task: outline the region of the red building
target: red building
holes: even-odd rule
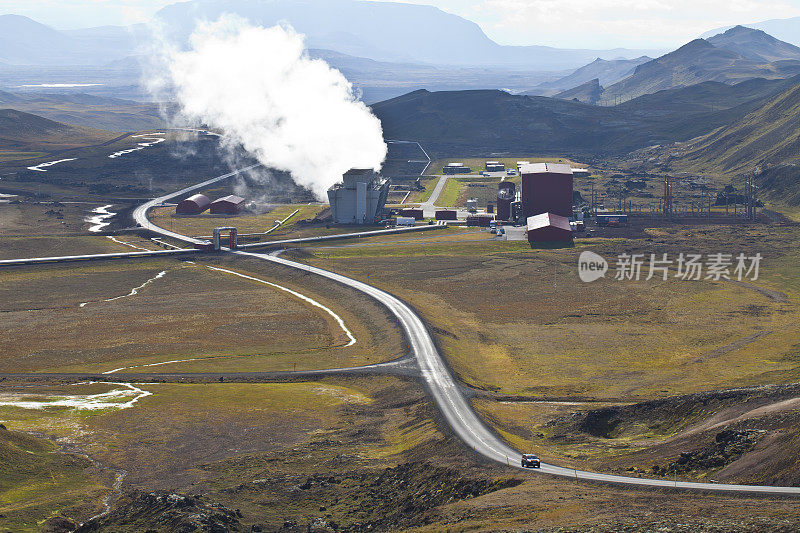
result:
[[[401,209],[398,214],[403,217],[410,217],[416,220],[423,220],[424,216],[423,210],[419,209]]]
[[[201,194],[197,194],[185,199],[178,204],[176,208],[176,214],[193,215],[199,214],[208,209],[211,204],[209,198]]]
[[[210,206],[210,212],[213,214],[228,214],[230,215],[239,213],[244,205],[245,199],[234,195],[229,195],[215,200]]]
[[[532,216],[544,213],[550,213],[569,218],[573,216],[573,174],[570,166],[566,164],[538,163],[525,165],[520,168],[522,185],[522,208],[525,219]]]
[[[572,231],[570,225],[569,220],[565,217],[551,213],[544,213],[532,216],[527,219],[527,236],[530,244],[549,242],[572,242]]]

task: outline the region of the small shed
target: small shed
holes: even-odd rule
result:
[[[528,241],[532,244],[546,242],[572,242],[572,232],[569,220],[568,218],[552,213],[541,213],[527,218],[527,231]]]
[[[240,212],[244,205],[246,199],[233,195],[229,195],[215,200],[210,206],[210,212],[213,214],[236,214]]]
[[[436,220],[457,220],[457,211],[453,210],[436,210],[435,215]]]
[[[191,215],[199,214],[208,209],[211,204],[211,202],[209,198],[202,194],[196,194],[185,199],[178,204],[176,208],[176,214]]]
[[[405,217],[411,217],[417,220],[422,220],[424,217],[424,213],[422,209],[400,209],[399,215]]]

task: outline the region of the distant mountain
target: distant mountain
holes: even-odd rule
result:
[[[1,15],[0,20],[0,61],[12,65],[37,65],[41,66],[74,65],[100,65],[133,53],[135,38],[120,29],[113,36],[106,31],[81,30],[69,33],[59,31],[26,17],[15,15]]]
[[[596,78],[579,86],[557,94],[553,97],[566,100],[574,100],[589,104],[597,105],[601,97],[603,89],[600,84],[600,80]]]
[[[761,30],[755,30],[741,26],[737,26],[722,33],[705,39],[716,47],[726,49],[737,53],[747,59],[763,63],[773,62],[783,60],[800,60],[800,48],[794,45],[777,39]]]
[[[800,17],[783,19],[775,19],[749,24],[743,24],[744,27],[761,30],[772,36],[785,42],[800,46]],[[708,38],[726,31],[732,27],[722,27],[707,32],[700,36],[702,38]]]
[[[633,59],[626,59],[606,60],[598,58],[591,63],[577,69],[569,75],[554,81],[544,82],[529,90],[522,93],[528,95],[550,96],[559,92],[571,89],[597,78],[601,86],[608,86],[632,74],[637,66],[652,60],[652,58],[645,56]]]
[[[609,59],[638,57],[653,51],[620,49],[608,50],[570,50],[539,46],[502,46],[489,39],[475,23],[431,6],[401,3],[352,0],[272,0],[268,2],[257,0],[192,0],[167,6],[157,13],[156,18],[166,30],[167,35],[179,41],[185,41],[192,31],[197,19],[213,20],[225,13],[234,13],[266,27],[284,21],[290,22],[299,32],[306,34],[310,48],[334,50],[349,55],[382,61],[464,66],[483,66],[540,70],[556,70],[579,67],[598,57]]]
[[[0,150],[56,150],[100,143],[110,140],[117,135],[109,132],[61,123],[31,114],[12,109],[0,109]]]
[[[771,80],[758,78],[734,84],[710,81],[684,87],[665,90],[645,95],[618,105],[617,108],[636,114],[642,114],[651,117],[663,116],[669,118],[682,113],[693,116],[699,113],[709,113],[737,108],[737,112],[742,116],[751,110],[763,105],[763,100],[800,83],[800,75],[792,78]]]
[[[787,53],[786,43],[775,40],[772,44],[772,53],[759,31],[743,29],[743,33],[737,30],[735,37],[717,39],[721,46],[716,46],[710,42],[702,39],[697,39],[668,54],[638,66],[632,75],[605,89],[602,97],[607,103],[617,98],[627,99],[671,88],[688,86],[707,81],[734,83],[748,79],[759,78],[774,79],[787,78],[800,73],[800,60],[784,60],[773,62],[758,61],[746,58],[736,50],[723,47],[729,45],[738,48],[744,32],[750,32],[754,39],[761,44],[758,49],[758,55]]]

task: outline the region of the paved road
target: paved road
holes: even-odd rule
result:
[[[288,260],[273,254],[267,255],[238,250],[231,252],[237,255],[252,257],[315,274],[358,290],[380,301],[399,321],[411,348],[411,352],[419,367],[420,374],[436,405],[455,434],[478,453],[491,460],[520,469],[521,454],[507,444],[488,428],[472,409],[440,355],[424,323],[410,307],[393,295],[364,283],[330,271]],[[716,492],[765,493],[776,495],[800,495],[800,487],[738,485],[673,481],[612,475],[572,469],[543,463],[541,469],[531,471],[577,479],[644,487],[689,489]],[[144,227],[153,231],[185,242],[194,243],[195,239],[166,230],[150,223],[146,217],[147,210],[159,203],[231,176],[246,169],[237,171],[153,200],[136,209],[133,216]],[[106,375],[104,380],[125,379],[120,375]]]
[[[26,258],[18,259],[0,260],[0,266],[31,265],[50,263],[80,261],[99,260],[120,259],[140,257],[165,256],[174,256],[191,255],[198,252],[194,249],[184,250],[180,249],[178,250],[164,250],[133,252],[127,252],[100,254],[46,257]]]
[[[332,376],[388,375],[407,376],[413,377],[417,375],[417,366],[413,357],[405,357],[388,362],[352,367],[312,370],[247,372],[118,372],[111,374],[106,373],[74,372],[67,373],[53,372],[0,373],[0,381],[45,382],[78,383],[88,381],[134,383],[150,382],[155,383],[197,383],[220,382],[240,383],[279,382],[315,379]]]
[[[260,164],[256,164],[219,176],[166,195],[156,198],[145,203],[135,209],[132,214],[134,219],[141,227],[160,234],[165,237],[169,237],[192,245],[206,243],[207,241],[191,237],[162,228],[150,222],[147,216],[147,212],[153,207],[177,197],[202,188],[222,180],[261,166]]]
[[[449,425],[459,438],[478,453],[491,460],[521,469],[521,453],[505,443],[487,427],[470,406],[440,355],[424,323],[412,309],[393,295],[364,283],[330,271],[299,263],[274,255],[259,254],[242,251],[234,251],[239,255],[249,256],[313,273],[354,288],[374,298],[386,306],[399,321],[407,337],[419,365],[422,378],[440,411]],[[567,468],[543,463],[541,469],[530,471],[578,479],[643,487],[672,488],[722,492],[760,493],[800,495],[800,487],[759,486],[688,482],[610,475]]]

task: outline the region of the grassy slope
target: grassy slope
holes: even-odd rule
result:
[[[34,115],[11,109],[0,109],[0,151],[6,152],[6,159],[13,152],[29,152],[61,150],[105,142],[119,136],[113,132],[60,123]]]
[[[766,102],[764,106],[752,112],[736,123],[720,129],[693,143],[683,157],[693,166],[703,166],[727,173],[735,173],[749,170],[758,165],[793,162],[800,160],[800,85],[796,85]]]
[[[38,530],[37,524],[57,513],[68,516],[80,516],[96,507],[105,489],[93,477],[88,469],[93,465],[89,460],[73,455],[60,453],[57,446],[50,441],[18,432],[0,429],[0,517],[0,528],[9,531],[31,531]]]
[[[201,360],[139,369],[145,371],[283,370],[349,366],[395,359],[404,353],[403,341],[393,324],[388,323],[383,312],[366,299],[301,276],[285,276],[276,279],[275,274],[258,262],[237,261],[235,265],[224,262],[219,265],[296,290],[336,310],[358,341],[353,346],[343,347],[349,341],[332,316],[275,288],[208,269],[203,265],[163,260],[11,270],[2,271],[3,331],[0,366],[6,370],[37,371],[55,368],[66,371],[104,371],[122,367],[193,358]],[[110,301],[104,300],[124,296],[162,271],[167,273],[139,290],[138,294]],[[355,309],[339,305],[339,301],[361,302]],[[30,336],[31,327],[41,332],[34,337]]]

